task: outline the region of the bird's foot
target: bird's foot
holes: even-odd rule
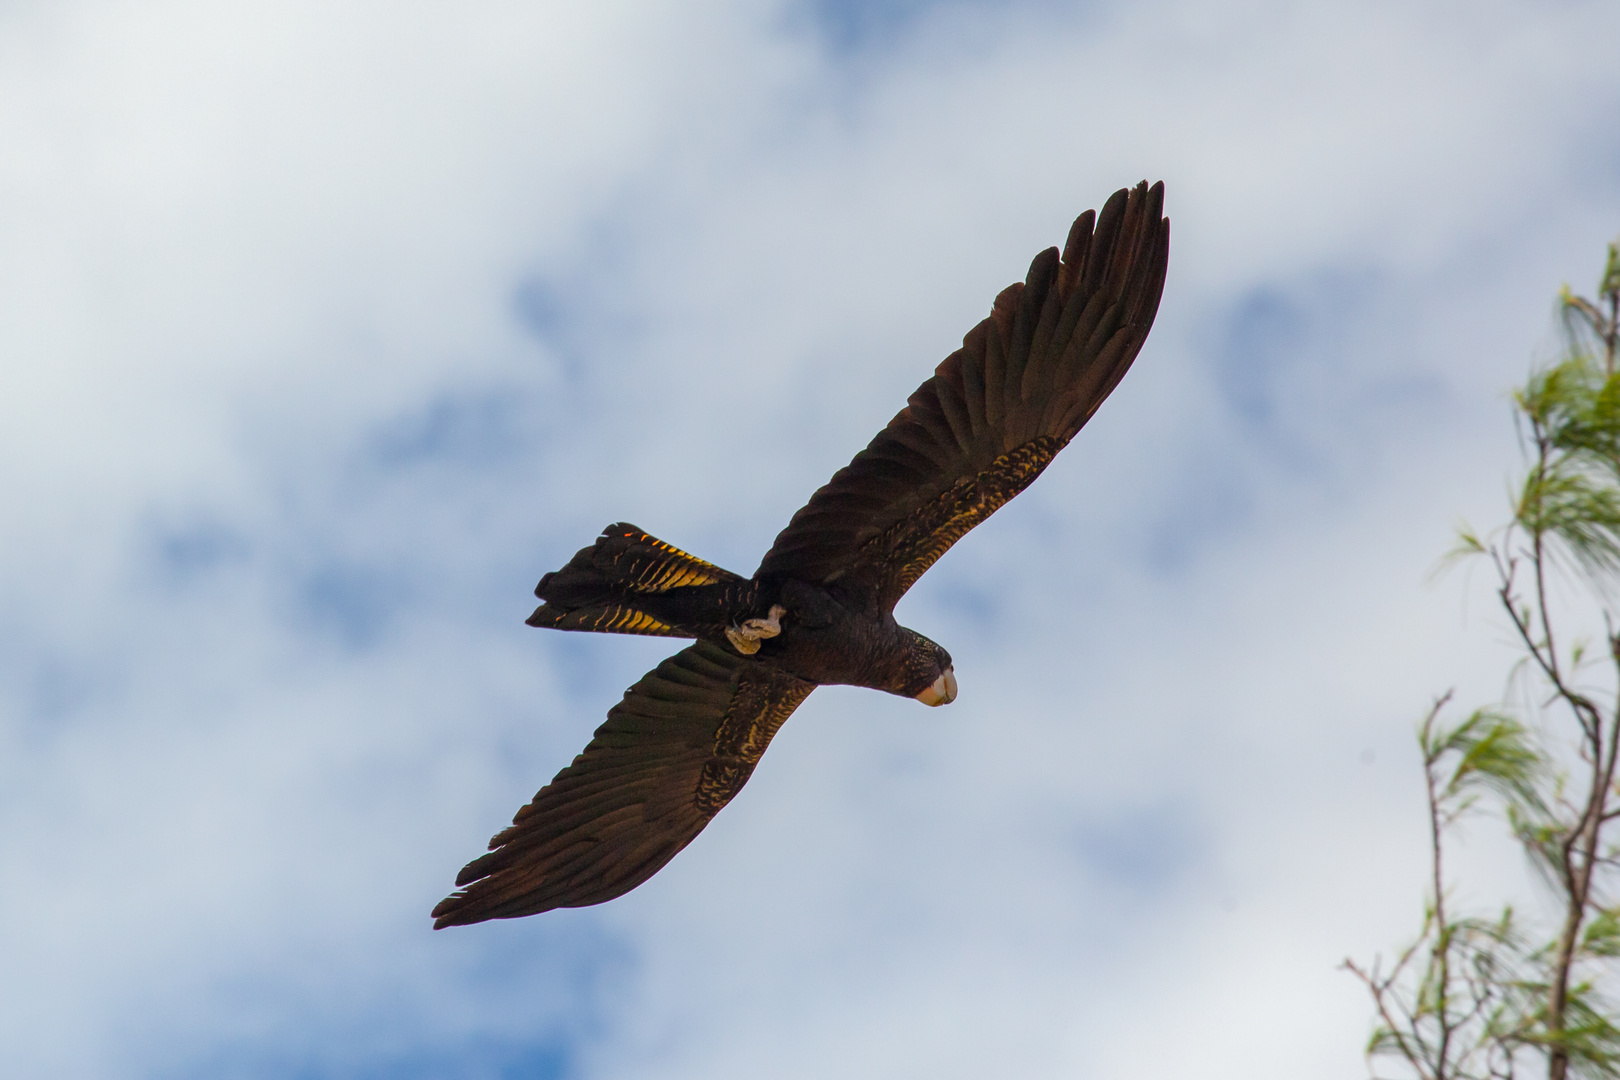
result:
[[[739,625],[726,628],[725,634],[728,640],[743,655],[752,655],[760,649],[760,640],[777,636],[781,633],[780,618],[787,613],[782,605],[773,605],[767,618],[756,618],[745,620]]]

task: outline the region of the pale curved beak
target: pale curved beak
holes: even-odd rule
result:
[[[918,701],[930,706],[937,706],[951,703],[957,697],[958,687],[953,668],[947,668],[934,682],[931,686],[915,697]]]

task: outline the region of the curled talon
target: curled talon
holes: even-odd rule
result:
[[[745,628],[737,627],[728,627],[725,631],[725,635],[730,643],[743,655],[751,655],[759,651],[760,645],[758,636],[750,636]]]
[[[778,604],[771,607],[768,617],[763,619],[756,618],[747,620],[742,624],[745,629],[752,632],[761,638],[770,638],[781,634],[780,618],[786,614],[786,608]]]
[[[767,618],[754,618],[746,620],[739,626],[728,627],[725,632],[726,637],[739,652],[745,655],[752,655],[760,649],[760,639],[777,637],[781,632],[780,618],[787,613],[785,607],[779,604],[772,606]]]

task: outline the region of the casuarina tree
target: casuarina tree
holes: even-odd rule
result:
[[[1484,561],[1522,658],[1515,670],[1512,701],[1449,720],[1451,694],[1438,699],[1417,727],[1427,793],[1431,872],[1422,926],[1417,939],[1388,962],[1345,965],[1367,987],[1377,1016],[1366,1054],[1374,1077],[1404,1075],[1429,1080],[1488,1080],[1545,1075],[1552,1080],[1620,1077],[1620,1028],[1616,1022],[1616,961],[1620,954],[1620,792],[1616,784],[1620,749],[1620,376],[1615,373],[1620,322],[1620,244],[1611,244],[1595,300],[1564,289],[1559,299],[1564,347],[1556,362],[1535,372],[1512,399],[1526,467],[1513,491],[1507,523],[1489,534],[1462,529],[1453,558]],[[1477,810],[1499,812],[1527,855],[1546,901],[1529,914],[1507,907],[1489,916],[1455,910],[1444,854],[1458,820]]]

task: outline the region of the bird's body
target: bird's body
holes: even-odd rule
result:
[[[740,790],[780,725],[818,684],[853,684],[943,705],[957,696],[951,657],[941,646],[896,622],[892,609],[907,589],[961,536],[1034,481],[1113,389],[1139,350],[1156,313],[1167,260],[1168,221],[1161,217],[1162,187],[1143,184],[1077,219],[1061,257],[1055,248],[1038,255],[1025,282],[1002,291],[992,310],[881,433],[792,518],[751,578],[723,570],[625,524],[614,525],[535,588],[542,603],[528,621],[536,627],[697,638],[629,689],[590,743],[457,878],[459,891],[435,908],[436,927],[526,915],[557,907],[595,904],[625,893],[661,868]]]
[[[564,570],[546,576],[535,591],[545,602],[529,620],[531,625],[573,629],[583,619],[602,620],[609,631],[695,638],[741,649],[746,655],[813,684],[856,685],[914,697],[941,675],[950,657],[940,664],[934,643],[898,625],[890,610],[850,601],[836,581],[825,587],[783,575],[745,579],[686,555],[629,524],[609,525],[593,547],[582,550]],[[752,621],[768,621],[773,611],[782,612],[775,633],[758,638],[753,648],[735,643],[739,628]],[[641,580],[659,581],[657,589],[646,589]],[[673,585],[659,580],[666,573]]]

